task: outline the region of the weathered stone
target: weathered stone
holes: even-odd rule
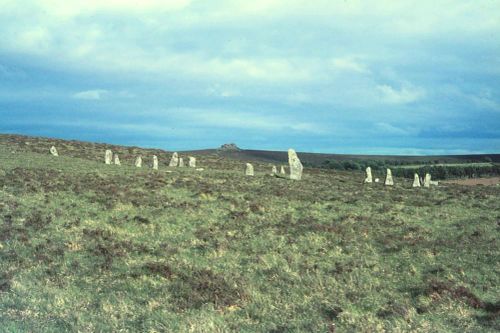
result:
[[[430,184],[430,185],[437,186],[438,186],[439,182],[437,181],[432,181],[431,179]]]
[[[177,152],[174,152],[172,155],[169,165],[171,167],[177,167],[179,163],[179,158]]]
[[[105,153],[105,164],[112,164],[112,162],[113,154],[111,150],[106,150]]]
[[[375,183],[379,183],[380,181],[380,179],[379,178],[375,178],[374,182],[375,180]]]
[[[424,187],[428,187],[426,188],[430,187],[431,177],[432,176],[428,173],[426,173],[424,180]]]
[[[392,174],[391,170],[388,168],[387,167],[387,172],[385,181],[385,185],[390,186],[394,185]]]
[[[367,167],[366,170],[366,177],[364,181],[364,183],[372,183],[373,181],[372,176],[371,167]]]
[[[56,146],[52,146],[50,149],[50,153],[54,156],[58,156],[58,152],[56,148],[54,147]]]
[[[280,174],[286,174],[286,172],[284,166],[281,166],[280,170]]]
[[[143,167],[142,166],[142,157],[140,156],[138,156],[135,161],[135,166],[139,168]]]
[[[190,156],[189,157],[188,163],[189,167],[196,168],[196,159],[197,158]]]
[[[249,163],[246,163],[246,167],[245,174],[247,176],[254,176],[254,172],[253,165]]]
[[[419,175],[416,172],[414,175],[414,180],[412,186],[413,187],[419,187],[421,186],[420,183]]]
[[[275,175],[279,172],[277,172],[277,168],[274,164],[272,167],[271,175]]]
[[[203,168],[196,168],[196,171],[202,171],[205,169]]]
[[[155,155],[153,155],[153,168],[154,170],[158,170],[158,157]]]
[[[116,154],[114,154],[114,164],[117,165],[121,165],[121,163],[118,155]]]
[[[297,180],[301,180],[302,176],[303,168],[303,166],[295,151],[296,150],[290,149],[288,151],[288,158],[290,170],[290,179]]]
[[[178,166],[180,167],[184,167],[184,163],[183,158],[179,158],[179,162]]]

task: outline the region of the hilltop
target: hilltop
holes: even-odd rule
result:
[[[171,152],[93,143],[7,135],[1,135],[0,143],[0,332],[114,332],[118,331],[217,332],[440,332],[444,331],[495,332],[499,330],[500,303],[498,297],[500,248],[498,240],[500,209],[500,186],[463,186],[451,184],[429,188],[411,188],[411,180],[396,178],[394,187],[362,183],[363,172],[305,168],[302,182],[268,176],[270,162],[253,160],[256,177],[245,177],[241,160],[212,152],[180,152],[180,156],[195,155],[202,170],[167,167]],[[122,166],[104,164],[105,148],[121,154]],[[152,170],[149,164],[153,153],[160,157],[160,170]],[[133,158],[140,153],[145,161],[142,168],[133,167]],[[60,157],[51,156],[48,149],[53,144],[58,148]]]

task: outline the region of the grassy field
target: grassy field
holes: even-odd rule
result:
[[[301,182],[269,177],[269,164],[255,163],[256,177],[244,177],[244,163],[209,155],[199,156],[198,164],[204,171],[166,167],[168,153],[157,152],[161,159],[160,171],[132,168],[133,154],[142,153],[147,166],[150,151],[116,147],[123,153],[122,166],[104,165],[104,145],[84,148],[71,143],[59,144],[61,157],[49,156],[47,144],[4,142],[0,146],[0,332],[424,332],[497,332],[500,328],[499,316],[500,274],[498,237],[500,228],[500,187],[450,185],[438,187],[411,189],[411,180],[395,179],[396,186],[387,188],[380,184],[363,185],[364,173],[307,169]]]

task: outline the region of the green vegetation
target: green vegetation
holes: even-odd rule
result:
[[[369,166],[374,170],[385,172],[386,168],[391,168],[394,176],[413,179],[415,173],[422,175],[426,173],[431,173],[433,179],[468,178],[475,178],[492,176],[496,176],[500,175],[500,164],[488,162],[478,163],[443,163],[437,159],[434,164],[422,162],[418,163],[414,161],[400,161],[376,159],[372,160],[347,160],[343,161],[335,160],[327,160],[319,167],[336,170],[350,170],[350,171],[365,170]]]
[[[500,187],[466,187],[455,185],[440,187],[412,189],[410,180],[398,179],[395,187],[387,188],[380,184],[362,185],[363,172],[306,169],[303,181],[295,182],[268,176],[270,165],[255,163],[256,177],[243,177],[243,163],[208,155],[198,156],[198,163],[205,171],[167,168],[163,157],[160,171],[132,168],[132,153],[121,167],[103,164],[104,146],[98,149],[69,143],[59,148],[60,158],[51,157],[46,148],[34,148],[38,143],[27,145],[0,142],[0,332],[229,332],[496,332],[500,329],[499,314],[500,275],[498,234],[500,226]],[[137,148],[144,158],[148,164],[147,152]]]

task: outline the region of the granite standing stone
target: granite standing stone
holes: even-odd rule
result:
[[[371,169],[371,167],[367,167],[366,170],[366,177],[364,181],[364,183],[372,183],[373,181]]]
[[[158,157],[155,155],[153,155],[153,168],[154,170],[158,170]]]
[[[431,175],[428,173],[426,173],[424,181],[424,187],[428,188],[429,186],[430,188],[431,182]]]
[[[189,167],[196,168],[196,159],[197,158],[190,156],[189,157],[188,163]]]
[[[385,185],[389,186],[393,186],[394,184],[391,170],[388,168],[387,167],[387,172],[385,181]]]
[[[177,167],[179,164],[179,159],[177,151],[176,153],[175,151],[172,155],[169,165],[171,167]]]
[[[281,166],[280,170],[280,174],[286,174],[286,172],[284,166]]]
[[[121,163],[118,155],[116,154],[114,154],[114,164],[117,165],[121,165]]]
[[[105,164],[112,164],[112,160],[113,154],[111,150],[106,150],[105,153]]]
[[[274,164],[272,167],[271,175],[275,175],[279,172],[277,172],[277,168]]]
[[[254,172],[253,165],[249,163],[246,163],[246,167],[245,174],[247,176],[254,176]]]
[[[412,186],[413,187],[418,187],[422,186],[420,184],[420,179],[418,174],[416,172],[414,175],[414,180]]]
[[[58,152],[56,148],[54,147],[56,146],[51,146],[50,151],[50,153],[54,156],[58,156]]]
[[[179,158],[179,161],[178,166],[180,167],[184,167],[184,162],[183,158]]]
[[[290,170],[290,179],[295,180],[301,180],[303,170],[303,166],[295,151],[296,150],[290,149],[288,151],[288,158]]]
[[[138,156],[135,161],[135,166],[139,168],[143,167],[142,166],[142,157],[140,156]]]

